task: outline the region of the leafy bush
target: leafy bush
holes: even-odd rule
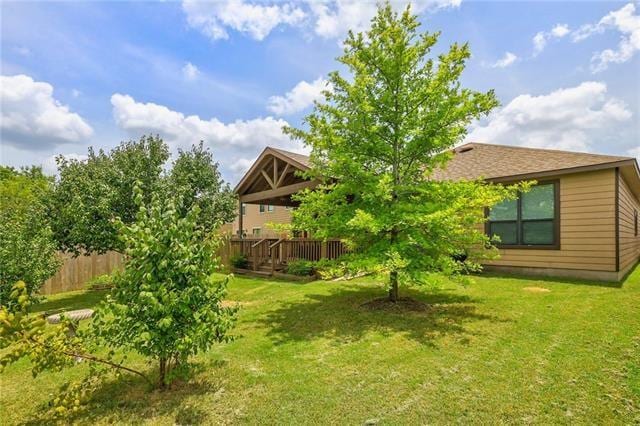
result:
[[[236,201],[234,194],[221,177],[212,155],[201,142],[188,151],[179,151],[170,173],[165,172],[166,163],[169,158],[169,148],[160,137],[144,136],[138,141],[123,142],[109,152],[89,150],[87,160],[68,160],[61,156],[56,157],[60,178],[52,198],[53,211],[51,217],[55,237],[61,249],[77,254],[94,251],[122,250],[122,243],[118,236],[114,220],[117,216],[124,224],[134,223],[138,208],[131,195],[136,184],[140,185],[143,191],[144,204],[148,206],[154,193],[166,198],[181,199],[177,206],[183,217],[193,205],[198,205],[201,210],[198,225],[210,231],[217,229],[220,224],[232,221],[235,217]]]
[[[96,311],[92,328],[96,336],[109,347],[131,349],[156,361],[159,368],[158,385],[163,388],[179,375],[184,377],[189,371],[188,358],[208,349],[216,342],[229,341],[227,333],[234,325],[237,308],[221,306],[227,290],[228,276],[221,279],[211,277],[220,268],[216,252],[220,241],[219,237],[206,232],[198,223],[199,207],[195,204],[184,217],[174,200],[162,200],[155,194],[149,208],[145,207],[141,189],[136,186],[134,199],[139,207],[135,222],[130,225],[119,223],[120,234],[127,258],[124,271],[118,275],[112,292]]]
[[[43,283],[56,272],[60,264],[48,219],[46,201],[51,191],[51,181],[43,175],[39,168],[26,169],[19,171],[6,167],[0,167],[0,305],[8,304],[12,286],[19,280],[25,283],[27,293],[30,297],[35,294]]]
[[[109,289],[114,286],[115,274],[104,274],[92,278],[86,283],[86,287],[90,290],[96,290]]]
[[[230,257],[230,262],[231,264],[234,268],[245,269],[248,267],[248,261],[247,257],[243,254],[237,254]]]
[[[288,263],[285,271],[289,274],[300,276],[310,276],[314,274],[315,270],[313,262],[302,260],[295,260]]]

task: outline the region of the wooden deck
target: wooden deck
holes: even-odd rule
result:
[[[243,254],[248,258],[250,270],[268,272],[272,274],[283,269],[287,263],[296,260],[318,261],[322,259],[335,259],[347,253],[348,249],[344,243],[339,240],[330,240],[324,241],[315,239],[299,238],[246,238],[242,239],[234,237],[229,241],[230,256]]]

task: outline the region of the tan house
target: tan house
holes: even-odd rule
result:
[[[434,178],[441,180],[483,179],[498,183],[508,183],[535,179],[538,185],[515,201],[506,202],[491,209],[485,229],[488,234],[500,236],[500,259],[486,263],[485,268],[520,273],[617,281],[623,278],[640,259],[640,240],[638,218],[640,207],[640,171],[635,158],[476,143],[469,143],[455,149],[453,157],[445,169],[435,173]],[[290,221],[290,209],[296,207],[290,196],[302,188],[312,187],[317,183],[304,180],[295,172],[309,169],[308,157],[273,148],[266,148],[236,187],[243,213],[233,224],[233,232],[237,235],[242,228],[246,237],[277,238],[278,234],[267,227],[268,222],[286,223]]]

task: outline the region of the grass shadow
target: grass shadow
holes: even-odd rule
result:
[[[140,424],[142,420],[158,416],[165,416],[169,415],[174,417],[174,424],[206,424],[209,413],[205,410],[184,401],[192,397],[218,392],[224,389],[222,380],[200,379],[194,379],[187,381],[175,381],[168,390],[150,389],[149,385],[141,378],[127,374],[123,374],[103,381],[90,395],[90,399],[80,411],[64,421],[69,423],[86,424],[102,423],[115,424]],[[43,406],[35,416],[20,424],[30,426],[48,424],[61,424],[56,421],[48,419],[46,415],[47,407]],[[195,366],[196,372],[204,368],[215,369],[223,368],[225,364],[219,364],[214,362]]]
[[[109,290],[96,290],[98,291],[77,292],[66,294],[58,295],[54,298],[49,298],[44,301],[43,302],[33,306],[32,311],[34,313],[43,312],[41,313],[56,312],[62,310],[68,311],[94,307],[108,294]]]
[[[494,316],[478,312],[477,305],[478,301],[467,296],[444,290],[439,290],[428,293],[411,289],[402,289],[402,296],[411,298],[428,306],[422,311],[384,309],[380,310],[367,308],[367,303],[383,295],[380,287],[349,285],[342,284],[331,289],[329,294],[309,294],[301,301],[282,302],[275,310],[268,311],[257,321],[267,330],[267,334],[277,345],[292,341],[308,341],[320,338],[330,338],[339,344],[359,340],[372,330],[385,336],[399,334],[423,344],[434,345],[434,341],[442,336],[451,334],[468,335],[473,333],[466,328],[464,324],[480,321],[505,321]]]

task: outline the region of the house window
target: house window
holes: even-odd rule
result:
[[[276,207],[272,205],[268,205],[267,207],[267,211],[270,212],[274,212],[275,208]]]
[[[489,211],[488,232],[490,236],[498,236],[500,240],[499,247],[520,247],[541,246],[554,247],[558,245],[558,216],[559,210],[557,192],[557,182],[536,185],[527,192],[520,195],[517,200],[509,200],[495,206]]]
[[[261,234],[261,228],[257,227],[254,227],[252,230],[252,235],[255,236],[260,236]]]
[[[261,204],[259,206],[259,211],[260,213],[264,213],[265,211],[265,205]]]
[[[268,205],[260,204],[259,208],[259,212],[262,213],[263,213],[266,211],[270,213],[274,211],[274,206],[272,205]]]
[[[246,215],[246,206],[247,205],[243,204],[241,206],[241,211],[243,216]]]

